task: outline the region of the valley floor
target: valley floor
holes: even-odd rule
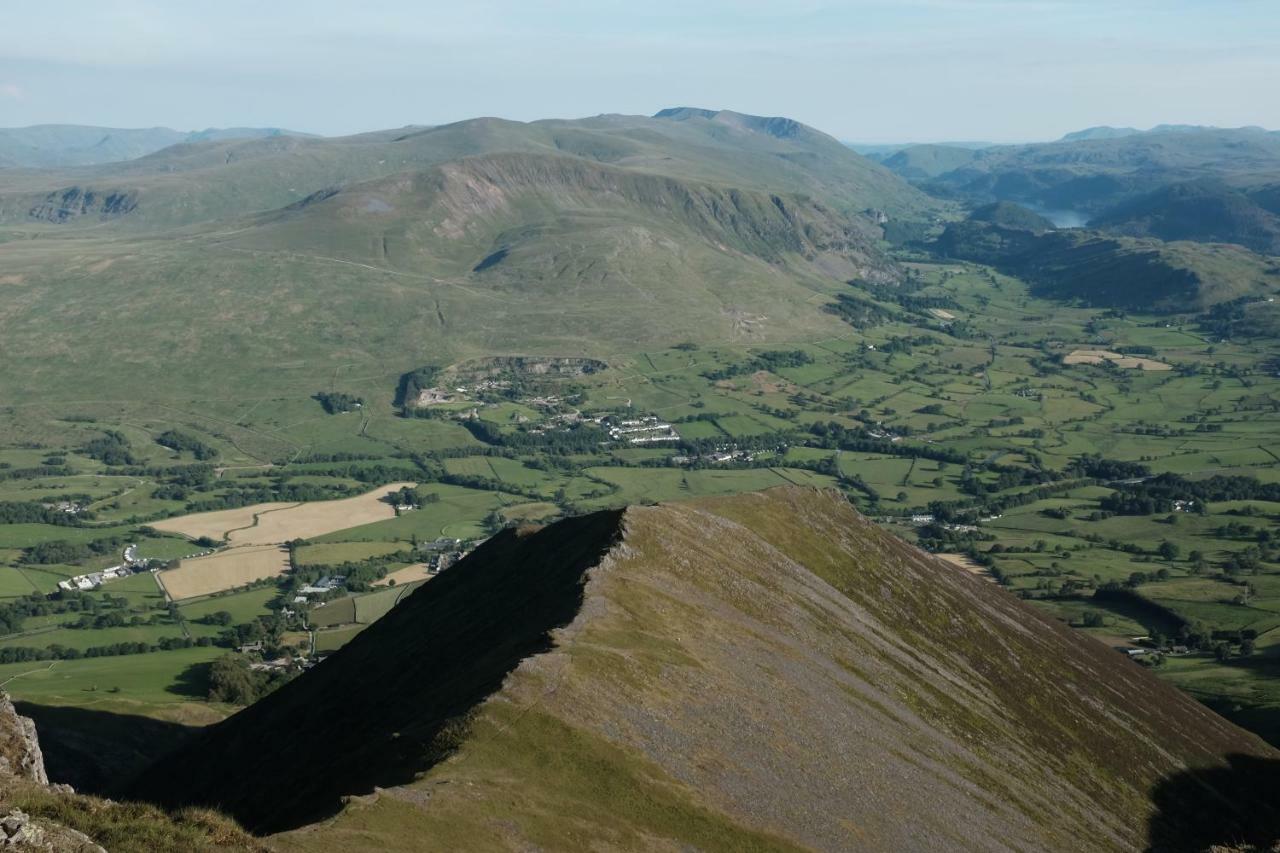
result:
[[[59,709],[111,712],[185,725],[217,720],[236,706],[211,683],[214,662],[229,654],[254,663],[255,678],[279,678],[341,645],[389,609],[409,585],[424,583],[497,528],[603,508],[796,484],[842,489],[861,510],[903,537],[939,552],[1109,644],[1148,650],[1134,657],[1227,716],[1280,744],[1280,384],[1274,343],[1214,338],[1190,321],[1058,305],[1032,297],[1023,283],[975,265],[916,263],[899,300],[848,290],[875,311],[860,326],[768,346],[689,344],[648,351],[598,354],[607,368],[582,374],[463,364],[436,376],[439,403],[403,414],[393,403],[397,376],[336,373],[329,388],[298,387],[295,393],[166,400],[163,405],[110,402],[36,403],[0,410],[0,666],[0,681],[37,721]],[[119,562],[119,548],[131,543],[156,567],[178,560],[197,580],[181,594],[166,595],[146,571],[61,600],[45,600],[64,579]],[[323,389],[361,400],[352,410],[330,415],[314,396]],[[277,566],[247,570],[236,557],[251,546],[272,549]],[[311,524],[278,526],[286,508],[300,504]],[[195,440],[178,451],[155,440],[173,430]],[[400,509],[377,496],[399,494]]]

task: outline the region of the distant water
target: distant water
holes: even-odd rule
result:
[[[1049,220],[1058,228],[1082,228],[1086,226],[1089,217],[1085,214],[1077,211],[1066,209],[1053,209],[1047,208],[1027,202],[1020,202],[1024,207]]]

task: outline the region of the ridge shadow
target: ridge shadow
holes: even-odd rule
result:
[[[1220,847],[1232,850],[1270,850],[1280,839],[1280,761],[1239,754],[1227,755],[1228,766],[1187,770],[1167,777],[1152,789],[1152,798],[1157,810],[1148,823],[1148,853],[1194,853]]]
[[[619,537],[622,511],[605,511],[566,520],[534,532],[507,530],[489,540],[458,565],[424,585],[335,654],[304,675],[228,719],[210,727],[142,773],[125,794],[167,807],[206,805],[228,813],[253,832],[264,834],[289,830],[334,815],[348,797],[369,794],[376,788],[407,784],[447,757],[465,737],[468,717],[524,659],[552,648],[551,631],[572,621],[582,606],[586,570],[596,565]]]

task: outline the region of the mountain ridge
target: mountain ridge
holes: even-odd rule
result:
[[[355,843],[406,851],[428,839],[444,848],[565,848],[589,844],[656,849],[687,843],[708,849],[1018,849],[1076,849],[1084,837],[1094,849],[1134,850],[1184,830],[1194,791],[1170,782],[1189,768],[1227,772],[1233,760],[1275,761],[1276,753],[1106,647],[1038,614],[987,583],[918,551],[859,517],[841,496],[809,489],[782,488],[763,493],[594,514],[533,531],[508,531],[412,596],[315,670],[216,727],[145,774],[133,793],[167,803],[218,803],[260,831],[290,830],[266,839],[276,850],[338,850]],[[1222,832],[1250,832],[1246,802],[1220,813]],[[362,767],[362,784],[335,785],[336,767]],[[358,719],[360,738],[346,731]]]
[[[29,211],[52,195],[75,189],[103,196],[115,193],[136,195],[139,205],[129,216],[105,220],[100,217],[81,218],[83,225],[143,228],[187,225],[283,207],[327,186],[343,185],[425,168],[465,156],[502,153],[557,153],[686,179],[769,192],[804,192],[851,216],[873,209],[898,218],[936,209],[937,203],[876,163],[853,152],[828,135],[790,120],[718,111],[711,120],[693,112],[680,119],[614,115],[575,120],[544,120],[526,123],[492,118],[470,119],[446,125],[333,138],[274,136],[251,140],[184,142],[124,163],[35,172],[0,171],[0,223],[31,222]]]
[[[49,168],[100,165],[135,159],[176,144],[280,136],[308,137],[313,135],[274,127],[268,128],[237,127],[182,131],[160,126],[147,128],[118,128],[63,124],[44,124],[0,129],[0,168]]]

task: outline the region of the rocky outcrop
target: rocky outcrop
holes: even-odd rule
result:
[[[45,785],[49,783],[34,721],[18,714],[7,694],[0,692],[0,776],[15,776]]]
[[[33,790],[42,790],[44,796],[63,797],[75,794],[67,785],[50,785],[34,722],[18,714],[8,695],[0,690],[0,816],[0,850],[29,851],[47,851],[51,853],[106,853],[105,849],[83,833],[45,818],[37,818],[6,800],[17,794],[28,794]]]
[[[74,186],[50,193],[30,208],[28,215],[34,219],[60,224],[85,216],[96,215],[103,219],[118,217],[132,212],[137,206],[137,193],[132,191],[114,191],[106,192]]]
[[[50,853],[108,853],[105,849],[82,832],[54,824],[41,824],[20,809],[11,809],[0,821],[0,849],[20,851],[46,851]]]

